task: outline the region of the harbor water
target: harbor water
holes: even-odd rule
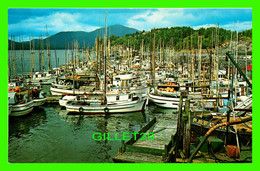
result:
[[[171,109],[162,109],[150,104],[144,112],[129,113],[110,115],[107,119],[102,115],[67,115],[67,110],[61,109],[59,105],[51,105],[45,104],[44,106],[23,117],[9,117],[9,162],[14,163],[111,163],[113,156],[117,153],[122,141],[112,140],[95,141],[91,136],[96,132],[113,134],[117,133],[122,135],[124,132],[131,133],[137,132],[154,117],[160,118],[162,122],[172,120],[176,120],[176,125],[172,125],[176,128],[177,122],[177,115],[175,111]]]

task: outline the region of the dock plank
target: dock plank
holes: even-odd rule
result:
[[[164,161],[163,161],[161,156],[146,154],[147,153],[125,152],[123,153],[117,153],[117,155],[113,157],[114,162],[119,162],[136,163],[164,163]]]
[[[153,132],[154,134],[154,140],[143,140],[140,139],[133,144],[133,146],[146,147],[158,149],[163,149],[165,148],[165,144],[168,144],[171,140],[171,135],[175,134],[177,125],[175,120],[166,120],[161,118],[157,118],[157,122],[156,122],[154,127],[153,128],[148,130],[147,133]],[[147,139],[147,137],[145,138]]]

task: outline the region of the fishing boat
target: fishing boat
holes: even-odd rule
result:
[[[10,104],[8,107],[8,115],[10,115],[12,111],[12,106]]]
[[[50,89],[52,95],[76,95],[95,94],[103,94],[103,92],[101,91],[99,91],[98,78],[95,74],[90,73],[87,75],[81,75],[79,74],[75,76],[72,75],[68,77],[64,78],[60,78],[58,83],[53,83],[51,88]]]
[[[33,97],[34,107],[38,107],[43,105],[47,99],[45,96],[45,92],[41,91],[38,93],[37,90],[34,90],[35,96]]]
[[[132,100],[134,101],[128,102],[124,102],[116,104],[106,104],[98,103],[80,102],[76,102],[72,101],[67,103],[66,106],[66,110],[72,113],[89,114],[109,114],[126,113],[142,111],[146,108],[145,107],[146,99],[140,98],[136,99]]]
[[[149,101],[153,102],[154,103],[158,106],[160,107],[167,108],[178,109],[181,91],[180,93],[180,85],[177,84],[172,82],[167,82],[169,83],[159,84],[158,84],[154,92],[149,94]]]
[[[214,126],[218,124],[226,122],[226,118],[224,117],[214,117],[210,119],[208,118],[203,118],[196,116],[198,117],[193,117],[191,120],[191,126],[192,134],[194,137],[198,137],[204,135],[208,131]],[[249,122],[237,125],[237,130],[240,142],[243,145],[247,145],[245,144],[251,143],[252,137],[252,123],[250,120]],[[215,136],[216,136],[223,140],[225,140],[227,133],[226,127],[219,127],[210,135]],[[236,134],[235,130],[231,125],[228,130],[228,139],[232,142],[236,142]],[[247,116],[243,117],[235,117],[235,119],[231,116],[230,121],[240,119],[244,119],[249,117],[250,116]]]
[[[90,102],[94,103],[101,102],[101,99],[88,99],[88,95],[81,95],[83,96],[75,95],[67,95],[63,96],[63,97],[59,99],[59,105],[62,107],[66,107],[66,104],[71,101],[85,102],[89,102],[90,104]]]
[[[140,96],[145,99],[147,99],[147,94],[137,94],[136,91],[117,91],[113,90],[115,91],[107,91],[106,96],[107,104],[112,104],[128,102],[132,101],[134,97]],[[85,94],[87,95],[67,95],[62,97],[59,101],[60,106],[65,107],[67,103],[67,102],[71,101],[86,102],[90,102],[88,103],[95,102],[93,103],[101,102],[103,96],[99,96],[95,95],[93,96],[89,95]]]
[[[76,89],[75,90],[71,89],[66,89],[68,90],[64,89],[51,87],[50,90],[53,96],[54,95],[67,95],[65,94],[73,95],[77,95],[92,94],[103,94],[103,92],[101,91],[87,91]]]
[[[55,72],[49,71],[47,72],[35,72],[32,77],[32,78],[27,79],[26,82],[38,83],[45,84],[50,84],[55,81]]]
[[[149,94],[149,101],[151,101],[157,105],[157,106],[165,108],[169,108],[176,109],[178,110],[179,100],[179,98],[175,97],[168,97],[159,95]]]
[[[9,115],[12,116],[22,116],[28,114],[33,110],[34,106],[34,101],[28,101],[26,97],[26,95],[21,98],[18,97],[17,92],[8,92],[8,99],[9,111]]]

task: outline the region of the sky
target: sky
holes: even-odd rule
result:
[[[252,8],[242,9],[223,9],[225,8],[217,9],[183,8],[143,8],[145,9],[137,8],[113,9],[88,9],[80,8],[82,9],[43,8],[8,8],[8,35],[10,39],[11,34],[15,36],[17,41],[19,36],[24,38],[22,40],[28,40],[30,35],[35,37],[46,36],[46,25],[47,25],[49,36],[62,31],[84,31],[89,32],[101,27],[105,27],[105,14],[107,11],[107,26],[115,24],[119,24],[140,30],[150,31],[153,28],[159,28],[181,26],[189,26],[195,29],[202,27],[206,28],[215,25],[219,22],[219,26],[226,29],[234,30],[238,30],[240,31],[252,28]]]

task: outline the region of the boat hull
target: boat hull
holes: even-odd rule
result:
[[[47,98],[42,98],[38,99],[34,99],[33,101],[34,103],[34,107],[38,107],[44,104]]]
[[[55,88],[51,87],[50,90],[52,95],[66,95],[64,94],[73,95],[77,95],[92,94],[103,94],[103,92],[99,91],[92,92],[80,91],[76,89],[74,90],[68,90],[57,88]]]
[[[67,104],[66,106],[66,110],[72,113],[91,114],[111,114],[126,113],[142,111],[145,109],[146,98],[145,100],[141,100],[124,103],[118,104],[110,104],[106,105],[94,106],[77,105],[73,105]]]
[[[218,123],[213,124],[212,122],[202,119],[199,119],[194,117],[194,118],[191,119],[191,133],[193,137],[193,139],[200,136],[204,136],[211,128],[217,124]],[[252,139],[252,132],[242,131],[238,131],[238,133],[240,145],[242,145],[246,146]],[[219,138],[225,141],[227,133],[226,129],[225,127],[222,127],[218,128],[211,133],[210,136],[214,136]],[[231,144],[236,145],[236,134],[234,130],[234,129],[229,128],[228,135],[229,144]]]
[[[177,109],[178,111],[179,107],[179,100],[181,99],[174,97],[166,97],[155,95],[149,94],[149,101],[153,102],[156,105],[160,107],[166,108]],[[182,100],[185,101],[185,99]]]
[[[12,109],[9,115],[12,116],[22,116],[30,113],[30,111],[31,113],[34,107],[34,103],[35,102],[31,101],[24,104],[12,105],[11,106]]]

